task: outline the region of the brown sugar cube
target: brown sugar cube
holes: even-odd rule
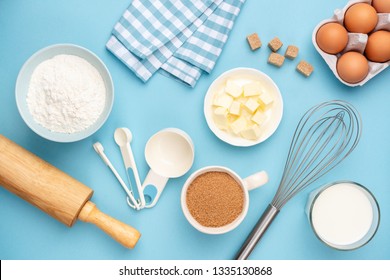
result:
[[[285,57],[277,53],[273,53],[275,52],[271,53],[268,59],[268,63],[272,64],[278,67],[281,67],[283,65],[285,58]]]
[[[299,50],[299,48],[293,45],[289,45],[287,48],[286,52],[285,53],[285,57],[289,59],[293,59],[292,60],[296,58],[298,54]]]
[[[296,70],[305,76],[308,77],[310,76],[314,69],[312,65],[307,62],[303,60],[301,61],[300,61],[296,68]]]
[[[253,34],[247,36],[247,40],[250,47],[252,51],[253,51],[261,47],[262,45],[261,41],[257,33],[253,33]]]
[[[283,44],[278,37],[276,37],[272,39],[268,44],[269,48],[273,51],[275,52],[279,50],[282,46]]]

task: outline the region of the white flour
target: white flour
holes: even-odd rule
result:
[[[89,127],[96,121],[103,111],[105,104],[106,91],[104,82],[98,71],[87,61],[77,56],[71,55],[58,55],[50,59],[45,61],[37,66],[32,75],[29,86],[27,97],[27,101],[28,107],[35,121],[44,127],[54,132],[69,133],[73,133],[81,131]]]

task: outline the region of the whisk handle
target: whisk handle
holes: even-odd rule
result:
[[[265,211],[245,241],[235,258],[237,260],[246,260],[252,252],[257,244],[279,212],[279,209],[270,204]]]

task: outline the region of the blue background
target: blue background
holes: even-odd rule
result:
[[[63,1],[41,0],[30,1],[0,0],[0,133],[11,139],[94,189],[93,201],[105,212],[137,228],[143,234],[135,249],[129,250],[117,244],[94,226],[78,221],[72,228],[68,228],[9,192],[0,187],[0,259],[232,259],[273,196],[281,176],[291,137],[298,121],[306,110],[317,103],[333,99],[344,99],[355,105],[361,113],[364,124],[362,140],[356,150],[340,166],[289,202],[283,209],[252,255],[251,259],[390,259],[390,171],[390,128],[388,121],[390,98],[389,86],[390,70],[386,70],[362,87],[350,88],[339,82],[311,44],[312,29],[322,20],[331,16],[334,9],[344,7],[346,0],[298,1],[263,1],[247,0],[219,60],[211,75],[203,75],[194,90],[157,73],[146,85],[142,83],[118,60],[105,49],[105,44],[115,23],[131,0],[110,1],[106,0]],[[127,206],[124,193],[114,177],[93,150],[92,143],[101,141],[108,155],[123,177],[125,176],[119,150],[113,140],[114,129],[122,126],[129,127],[133,133],[133,148],[141,178],[145,177],[148,170],[144,157],[144,145],[151,135],[165,127],[175,127],[185,130],[193,139],[196,151],[195,162],[190,172],[207,165],[223,165],[231,168],[244,177],[263,169],[269,173],[270,182],[262,188],[251,192],[251,201],[248,214],[242,224],[232,232],[217,236],[205,235],[192,228],[181,212],[180,203],[181,188],[189,173],[178,179],[170,180],[159,202],[154,208],[136,212]],[[111,72],[116,90],[115,101],[111,115],[103,127],[91,137],[76,143],[64,144],[47,141],[34,133],[25,125],[17,111],[14,94],[15,81],[22,64],[37,50],[55,43],[74,43],[90,49],[104,61]],[[248,148],[233,147],[220,141],[208,128],[203,115],[203,99],[209,85],[220,73],[235,67],[253,67],[265,72],[277,83],[283,95],[285,107],[283,119],[276,133],[264,143]],[[367,186],[379,200],[382,216],[379,231],[369,244],[355,251],[343,252],[330,249],[317,240],[310,228],[304,209],[308,193],[314,188],[335,180],[352,180]],[[289,43],[300,47],[299,58],[294,61],[287,60],[281,69],[266,64],[270,51],[265,44],[276,35],[284,42],[283,53]],[[309,79],[294,71],[299,59],[305,59],[314,65],[315,71]],[[245,36],[256,31],[263,41],[263,47],[254,53],[249,50]]]

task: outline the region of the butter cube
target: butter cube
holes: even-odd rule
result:
[[[240,117],[230,125],[230,126],[232,130],[235,134],[239,134],[239,133],[247,128],[247,122],[245,118],[241,116],[242,117]]]
[[[227,117],[228,121],[229,124],[233,122],[238,119],[239,116],[230,114],[229,113]]]
[[[236,99],[235,100],[244,105],[245,105],[246,101],[247,103],[248,98],[244,97],[240,97]]]
[[[230,108],[232,101],[233,103],[233,98],[230,96],[224,93],[223,94],[217,95],[214,99],[213,105],[225,108],[227,109]]]
[[[252,140],[256,140],[260,137],[261,133],[261,130],[259,125],[255,124],[241,131],[241,136],[247,139]]]
[[[247,110],[245,109],[246,110],[241,110],[240,116],[244,117],[248,122],[252,120],[251,119],[253,114]]]
[[[260,95],[262,91],[261,90],[261,86],[259,82],[253,82],[251,83],[245,84],[243,87],[244,92],[244,96],[253,96]]]
[[[267,118],[265,114],[259,111],[256,111],[256,112],[251,119],[251,120],[259,125],[262,125],[266,119]]]
[[[231,114],[236,115],[240,115],[241,107],[241,103],[236,101],[233,101],[230,107],[229,112]]]
[[[228,112],[226,108],[222,107],[217,107],[214,111],[213,117],[214,121],[218,128],[222,129],[223,130],[227,130],[229,125],[228,118]]]
[[[238,85],[238,84],[231,80],[227,80],[225,90],[226,94],[227,93],[233,97],[235,98],[239,97],[242,93],[242,87]]]
[[[251,98],[250,99],[249,98],[245,104],[245,107],[252,113],[258,108],[260,104],[257,101],[257,99]]]
[[[219,96],[225,93],[225,92],[224,88],[220,88],[216,94],[215,95],[215,96]]]
[[[269,93],[265,92],[260,96],[259,100],[260,106],[263,111],[265,111],[269,109],[272,105],[273,101],[273,99]]]

